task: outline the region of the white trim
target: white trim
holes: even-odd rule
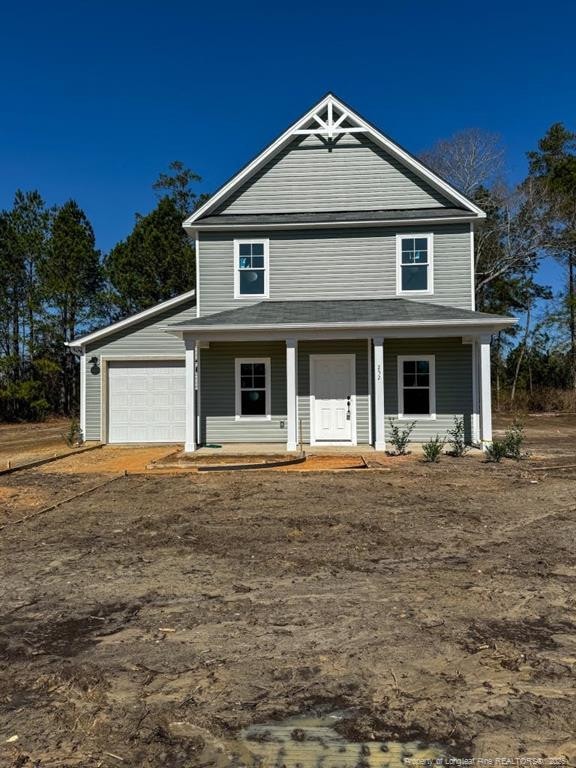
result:
[[[196,315],[199,319],[200,315],[200,234],[198,230],[191,232],[195,239],[195,255],[196,287],[197,291],[196,302]]]
[[[303,130],[314,117],[314,115],[329,107],[343,113],[357,124],[356,128],[364,132],[405,166],[427,181],[446,196],[475,214],[480,218],[484,218],[485,214],[480,208],[399,146],[359,116],[356,112],[329,93],[305,114],[293,124],[255,158],[220,188],[206,203],[198,208],[182,225],[189,229],[193,223],[214,208],[248,178],[252,176],[270,157],[278,152],[293,139],[295,131]]]
[[[475,339],[471,342],[472,382],[472,401],[473,401],[471,425],[471,438],[473,443],[478,443],[480,440],[480,413],[479,398],[478,375],[478,345]]]
[[[373,373],[374,377],[374,390],[375,394],[374,411],[375,425],[374,444],[375,450],[380,451],[386,450],[385,424],[384,372],[384,341],[383,337],[373,337],[373,343],[374,365]]]
[[[271,357],[237,357],[235,360],[235,421],[240,422],[262,422],[271,420]],[[242,363],[261,363],[265,364],[265,404],[266,414],[263,416],[245,416],[241,415],[241,394],[240,367]]]
[[[80,429],[82,436],[82,440],[86,441],[86,355],[85,350],[82,350],[79,357],[80,373],[80,383],[79,381],[80,391],[79,395],[80,403],[80,412],[79,417],[80,425]]]
[[[248,239],[234,239],[234,297],[235,299],[252,301],[269,297],[269,238],[250,238]],[[264,293],[260,294],[244,294],[240,293],[240,276],[239,259],[240,255],[239,251],[242,244],[259,244],[263,245],[264,255]]]
[[[434,295],[434,256],[433,249],[434,245],[433,238],[433,233],[421,233],[417,234],[406,232],[406,233],[396,233],[396,295],[401,296],[424,295]],[[401,260],[402,254],[402,240],[407,239],[417,239],[427,239],[427,251],[428,255],[427,268],[427,288],[424,290],[402,290],[402,264]]]
[[[195,290],[191,290],[156,305],[101,329],[66,343],[66,346],[74,348],[81,348],[82,346],[102,338],[146,319],[161,313],[166,310],[184,303],[195,296]]]
[[[373,446],[373,419],[372,415],[373,409],[373,388],[372,371],[373,367],[372,362],[372,342],[370,336],[367,339],[367,365],[368,387],[368,436],[369,444]]]
[[[492,441],[492,415],[491,392],[491,364],[490,353],[491,337],[485,336],[479,340],[479,373],[480,417],[480,426],[481,432],[480,436],[483,447]]]
[[[436,420],[436,392],[435,369],[435,355],[412,355],[399,355],[397,358],[397,375],[398,397],[398,420],[420,420],[429,421]],[[414,361],[427,361],[429,364],[429,415],[415,414],[404,414],[403,363]]]
[[[191,332],[200,333],[208,335],[225,331],[255,331],[268,330],[272,331],[286,329],[294,330],[323,329],[384,329],[429,327],[436,328],[460,328],[475,327],[504,328],[517,324],[517,318],[496,317],[494,318],[480,318],[445,320],[440,321],[436,320],[388,321],[358,321],[314,323],[285,323],[263,324],[236,324],[202,325],[182,324],[178,326],[166,326],[163,330],[178,335]],[[459,332],[453,335],[464,335]],[[297,311],[297,305],[295,301],[295,308]]]
[[[193,333],[201,343],[225,341],[230,342],[237,342],[257,340],[276,341],[284,342],[288,334],[299,341],[310,340],[316,341],[346,339],[364,339],[368,336],[372,336],[385,333],[386,338],[404,339],[409,338],[460,338],[466,335],[472,336],[498,332],[498,326],[481,326],[425,327],[415,325],[409,328],[385,329],[380,327],[331,329],[320,328],[302,329],[292,329],[272,328],[240,330],[239,331],[207,332],[200,333],[197,329],[176,333],[180,338],[188,333]]]
[[[298,411],[297,392],[298,388],[297,383],[298,375],[297,371],[298,361],[298,343],[296,339],[286,339],[286,375],[287,407],[287,451],[296,451],[298,439]]]
[[[196,340],[188,338],[186,341],[185,364],[185,406],[186,410],[185,417],[185,442],[184,451],[187,453],[194,452],[197,448],[197,442],[196,401]]]
[[[356,416],[357,400],[356,391],[357,387],[356,378],[356,353],[337,354],[325,354],[319,353],[309,355],[309,380],[310,384],[309,401],[309,407],[310,411],[309,416],[309,438],[311,446],[317,445],[328,446],[357,445],[357,423]],[[351,364],[351,381],[353,388],[350,399],[351,403],[351,439],[340,441],[317,441],[315,437],[315,388],[316,380],[314,364],[317,359],[325,359],[327,358],[345,358],[349,360]]]
[[[204,231],[239,230],[255,230],[259,229],[272,230],[320,228],[367,227],[413,226],[421,224],[442,224],[469,223],[477,220],[478,216],[447,217],[429,217],[410,219],[371,220],[341,221],[318,221],[275,223],[253,223],[249,224],[237,223],[233,224],[225,223],[208,223],[198,222],[194,224],[195,229]]]
[[[476,307],[475,290],[475,255],[474,251],[475,245],[475,240],[474,223],[470,221],[470,236],[471,268],[471,309],[475,311]]]

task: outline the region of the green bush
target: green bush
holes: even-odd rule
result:
[[[389,453],[392,455],[407,455],[408,451],[406,449],[410,442],[410,436],[417,422],[412,422],[402,429],[394,422],[392,418],[389,418],[390,432],[390,436],[389,441],[395,449]]]
[[[83,440],[83,436],[78,419],[74,417],[71,421],[68,430],[64,436],[65,441],[69,447],[74,447],[82,444]]]
[[[437,463],[441,454],[445,444],[445,440],[436,435],[435,437],[422,445],[423,450],[426,462],[433,463]]]
[[[506,447],[506,456],[518,460],[522,459],[522,447],[525,439],[524,428],[522,422],[516,419],[509,430],[505,434],[504,441],[503,441]]]
[[[500,463],[502,459],[506,457],[507,453],[507,444],[503,441],[494,440],[494,441],[486,446],[486,455],[487,461],[491,462]]]
[[[454,417],[454,424],[453,428],[447,431],[450,438],[449,443],[451,446],[451,454],[456,457],[463,457],[470,447],[465,440],[464,418]]]

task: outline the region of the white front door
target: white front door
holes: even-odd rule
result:
[[[355,443],[355,355],[336,355],[322,354],[310,356],[311,408],[311,443]]]

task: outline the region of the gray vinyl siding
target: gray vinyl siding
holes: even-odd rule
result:
[[[202,349],[200,358],[201,380],[200,402],[201,442],[216,443],[251,442],[272,442],[285,443],[287,439],[286,416],[286,347],[284,342],[221,342],[211,343],[209,349]],[[310,354],[356,354],[356,417],[357,439],[359,443],[367,443],[369,439],[369,397],[367,340],[335,340],[331,341],[303,341],[298,343],[298,419],[302,421],[302,439],[308,444],[310,437]],[[249,358],[269,357],[271,361],[271,421],[248,421],[236,420],[235,377],[235,361],[236,357]]]
[[[356,425],[357,443],[366,445],[369,441],[369,402],[368,348],[366,339],[353,340],[301,341],[298,345],[298,418],[302,425],[302,438],[305,443],[310,443],[310,355],[321,354],[354,354],[356,362]]]
[[[172,356],[184,359],[185,350],[183,340],[162,330],[165,325],[196,319],[195,299],[191,299],[189,303],[167,311],[150,319],[97,341],[86,347],[86,431],[85,440],[101,440],[101,386],[102,364],[94,367],[89,364],[90,357],[113,356],[117,357],[158,356]]]
[[[397,417],[398,413],[398,356],[407,355],[435,355],[436,396],[436,420],[417,420],[411,439],[415,442],[423,442],[437,435],[446,436],[446,430],[453,427],[454,417],[463,417],[467,440],[471,435],[471,419],[473,407],[472,380],[472,345],[463,344],[461,338],[446,338],[444,339],[384,339],[385,433],[388,442],[390,434],[390,416],[399,427],[404,427],[414,419],[398,421]]]
[[[212,342],[209,348],[200,349],[200,441],[210,443],[257,442],[267,443],[271,442],[285,443],[287,439],[286,416],[286,347],[284,342]],[[235,358],[263,358],[270,358],[271,412],[271,419],[258,421],[236,420],[235,367]]]
[[[470,241],[470,225],[465,222],[430,226],[382,227],[291,231],[287,230],[241,232],[237,234],[226,232],[200,232],[199,266],[200,274],[199,306],[201,316],[256,302],[260,299],[234,299],[234,238],[269,238],[270,300],[356,299],[396,297],[396,233],[434,233],[434,293],[430,295],[404,295],[408,298],[467,309],[472,309],[472,271]]]
[[[452,205],[436,190],[366,137],[350,135],[341,137],[329,149],[325,142],[313,136],[295,140],[265,165],[224,202],[218,212],[234,213],[305,212],[435,208]]]

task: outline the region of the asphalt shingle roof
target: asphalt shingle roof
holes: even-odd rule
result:
[[[395,323],[418,322],[427,323],[488,321],[492,320],[497,324],[510,322],[512,318],[425,302],[398,298],[382,299],[289,301],[263,301],[256,304],[209,315],[186,323],[170,326],[176,329],[180,327],[208,328],[222,326],[257,326],[325,324],[329,325],[333,324],[384,323]]]
[[[471,212],[460,208],[428,208],[408,210],[379,210],[357,211],[282,213],[237,214],[223,214],[206,216],[195,222],[199,225],[215,226],[220,225],[261,225],[304,224],[320,222],[329,223],[367,221],[381,222],[403,220],[410,221],[418,219],[452,218],[457,219],[472,216]]]

